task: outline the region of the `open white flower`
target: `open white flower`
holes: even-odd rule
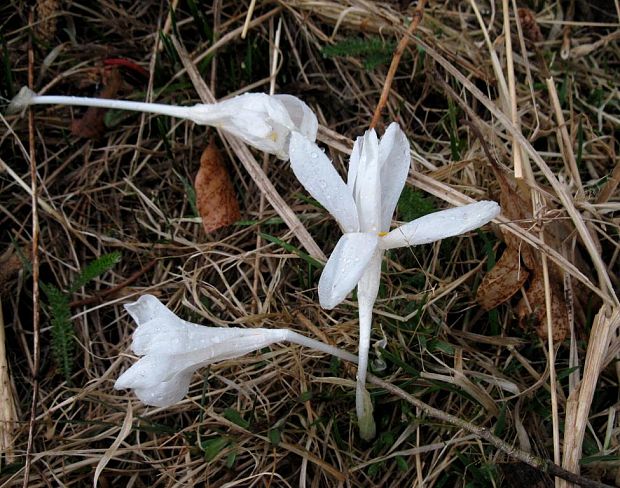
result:
[[[317,145],[298,134],[293,133],[289,150],[292,169],[306,190],[334,216],[343,232],[322,273],[318,288],[322,308],[331,309],[343,301],[357,284],[360,328],[359,351],[359,365],[357,378],[356,407],[362,438],[374,438],[374,424],[370,399],[365,387],[373,308],[379,287],[382,256],[386,249],[429,243],[475,229],[487,223],[499,214],[500,207],[494,201],[484,201],[427,215],[388,232],[391,220],[410,167],[410,152],[408,140],[398,124],[392,122],[379,142],[373,128],[355,141],[349,164],[347,184],[343,181],[330,161]]]
[[[135,302],[125,305],[126,309],[138,325],[133,335],[132,350],[141,358],[118,378],[114,386],[118,389],[132,388],[140,400],[148,405],[166,407],[174,404],[181,400],[188,392],[192,374],[198,369],[215,362],[236,358],[278,342],[288,341],[319,350],[348,361],[357,362],[356,356],[313,339],[308,338],[288,329],[242,328],[220,328],[202,326],[185,321],[179,318],[152,295],[143,295]]]
[[[188,119],[197,124],[218,127],[240,138],[248,144],[268,153],[273,154],[284,160],[288,159],[288,149],[291,131],[297,131],[311,141],[315,140],[318,127],[316,116],[306,104],[296,97],[287,94],[269,95],[262,93],[247,93],[213,104],[198,104],[190,107],[120,100],[80,97],[38,95],[24,86],[8,107],[8,111],[14,113],[18,112],[31,105],[44,104],[53,104],[87,106],[127,110],[153,113]]]

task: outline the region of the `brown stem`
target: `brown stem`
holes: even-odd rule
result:
[[[423,11],[426,0],[420,0],[416,8],[410,25],[397,46],[390,65],[379,101],[377,105],[369,128],[375,128],[380,119],[382,111],[387,102],[390,89],[401,58],[408,45],[410,37],[414,33],[422,19],[423,15]]]
[[[31,107],[28,114],[29,147],[32,213],[32,276],[33,282],[32,286],[33,302],[33,366],[32,370],[33,382],[27,445],[26,451],[24,472],[23,487],[27,488],[29,484],[29,478],[31,466],[37,403],[38,399],[39,385],[38,375],[40,362],[40,320],[39,297],[39,254],[38,250],[39,236],[38,203],[37,170],[35,155],[35,142],[34,113]],[[34,64],[33,35],[32,30],[28,48],[28,84],[30,89],[34,90]],[[29,26],[31,30],[34,24],[34,10],[31,9],[29,15]]]

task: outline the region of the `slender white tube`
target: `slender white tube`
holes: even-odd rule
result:
[[[81,106],[86,106],[134,111],[152,113],[170,116],[179,118],[194,119],[193,115],[194,107],[187,107],[154,103],[139,102],[135,101],[70,96],[36,95],[29,100],[29,105],[51,104]]]
[[[306,337],[294,331],[288,330],[285,338],[290,342],[298,344],[302,346],[314,349],[334,356],[349,362],[358,363],[358,357],[350,353],[336,347],[329,345],[317,340]]]
[[[358,283],[359,331],[359,359],[356,388],[356,411],[360,426],[360,432],[364,438],[372,438],[374,434],[374,424],[369,406],[371,406],[365,384],[366,382],[372,323],[372,312],[379,288],[381,273],[382,250],[377,250],[371,259],[366,270]],[[362,430],[368,428],[367,432]]]

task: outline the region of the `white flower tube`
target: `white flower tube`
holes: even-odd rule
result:
[[[379,287],[383,250],[427,243],[464,233],[484,225],[499,214],[500,209],[497,203],[490,201],[479,202],[430,214],[388,232],[392,216],[405,183],[410,165],[410,153],[409,142],[397,123],[392,123],[379,141],[372,129],[356,140],[350,158],[347,183],[342,180],[330,161],[317,145],[298,134],[293,133],[289,150],[293,171],[306,190],[333,215],[343,232],[323,271],[317,287],[322,308],[332,309],[344,300],[354,287],[358,287],[359,322],[360,326],[359,365],[357,378],[356,407],[361,436],[366,440],[374,437],[375,431],[370,398],[365,386],[372,321],[372,311]]]
[[[187,107],[154,103],[82,97],[38,95],[24,86],[9,105],[8,112],[16,113],[31,105],[50,104],[85,106],[146,112],[187,119],[199,125],[207,125],[220,128],[238,137],[248,144],[270,154],[274,154],[284,160],[288,159],[288,150],[291,131],[298,132],[311,141],[315,141],[318,128],[318,122],[314,113],[303,101],[291,95],[269,95],[261,93],[247,93],[213,104],[199,104]]]
[[[134,302],[124,306],[138,326],[133,335],[132,350],[141,358],[118,378],[114,386],[118,389],[133,389],[140,400],[148,405],[162,407],[170,406],[180,401],[188,392],[192,375],[197,369],[216,362],[239,357],[278,342],[292,342],[330,354],[345,360],[357,363],[356,356],[313,339],[308,338],[288,329],[242,328],[219,328],[202,326],[185,321],[179,318],[152,295],[144,295]]]

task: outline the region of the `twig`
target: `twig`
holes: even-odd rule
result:
[[[551,395],[552,419],[552,428],[554,455],[554,462],[558,465],[561,461],[561,455],[559,425],[558,394],[558,386],[555,363],[555,354],[553,330],[552,301],[548,263],[546,253],[540,253],[542,264],[543,277],[545,297],[546,323],[548,353],[549,373],[549,383]],[[544,242],[544,229],[541,227],[539,234],[539,238]],[[536,191],[534,198],[539,201],[543,199]],[[538,209],[535,207],[535,216],[542,206],[542,201]]]
[[[455,416],[432,407],[401,389],[369,373],[367,381],[382,388],[415,406],[430,417],[446,422],[475,435],[512,457],[544,472],[587,488],[611,488],[610,486],[567,471],[549,460],[534,455],[511,445],[494,435],[487,429],[461,419]]]
[[[250,22],[252,18],[256,3],[256,0],[251,0],[250,6],[249,6],[248,10],[241,35],[241,39],[245,39],[249,28]]]
[[[508,0],[503,0],[502,4],[504,24],[505,45],[506,51],[506,67],[508,79],[508,101],[507,106],[512,123],[520,130],[520,121],[518,118],[518,113],[516,89],[515,81],[514,64],[512,41],[510,30],[509,5]],[[517,181],[522,180],[526,175],[522,159],[521,148],[513,136],[512,140],[513,160],[514,175]]]
[[[114,294],[134,282],[144,274],[154,267],[158,260],[153,259],[139,270],[135,272],[128,278],[122,282],[108,289],[101,291],[94,295],[86,298],[70,302],[69,306],[72,308],[87,305],[101,303],[107,297]]]
[[[426,0],[420,0],[413,14],[412,20],[410,25],[400,41],[396,49],[391,62],[382,91],[379,101],[377,105],[369,128],[375,128],[380,119],[382,111],[387,102],[388,97],[394,77],[402,56],[409,43],[410,38],[417,28],[423,17],[423,11]]]
[[[14,397],[11,384],[6,353],[6,347],[5,326],[2,308],[2,301],[0,296],[0,451],[4,458],[6,463],[13,463],[15,459],[14,452],[14,443],[13,434],[17,415],[16,413]]]
[[[37,172],[35,153],[35,141],[34,114],[33,110],[29,108],[28,117],[29,141],[30,175],[31,179],[32,221],[32,266],[33,334],[33,368],[32,372],[33,380],[31,406],[23,484],[24,488],[28,488],[32,458],[31,460],[34,438],[34,432],[39,385],[38,375],[40,362],[40,321],[39,298],[39,257],[38,246],[39,236]],[[34,90],[34,58],[33,41],[31,32],[28,53],[28,83],[30,88]],[[34,10],[31,9],[29,15],[29,26],[34,26]]]

